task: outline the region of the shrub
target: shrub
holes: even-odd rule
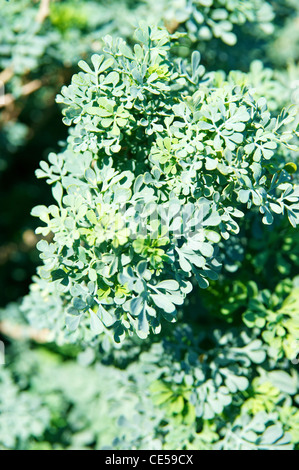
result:
[[[285,59],[270,57],[296,7],[291,2],[278,2],[273,8],[265,1],[232,2],[228,1],[158,2],[150,9],[146,1],[123,4],[128,24],[120,26],[116,21],[98,23],[101,12],[113,19],[114,1],[105,9],[101,3],[73,1],[53,2],[35,34],[46,34],[44,56],[56,57],[54,73],[67,64],[58,62],[77,36],[81,49],[73,49],[69,65],[74,73],[70,84],[63,86],[57,98],[68,134],[57,152],[51,150],[47,161],[42,161],[35,174],[52,188],[52,202],[43,201],[31,211],[42,222],[36,231],[42,263],[25,298],[1,311],[3,333],[13,338],[8,348],[9,367],[0,369],[0,385],[6,398],[0,400],[0,448],[29,449],[98,449],[285,450],[298,448],[298,347],[299,341],[298,306],[298,250],[299,192],[297,171],[298,149],[298,110],[294,84],[299,70],[294,62],[285,70],[272,67]],[[225,58],[228,45],[236,56],[241,52],[248,22],[253,23],[252,33],[267,56],[263,65],[253,43],[247,58],[248,71],[232,70]],[[142,20],[132,36],[132,16],[152,19],[152,27]],[[27,67],[33,71],[43,66],[40,55]],[[5,18],[16,19],[12,4],[8,5]],[[25,13],[34,18],[40,11],[35,4]],[[14,81],[27,74],[21,66]],[[14,411],[10,396],[19,403]],[[100,40],[97,28],[106,34]],[[217,54],[222,71],[216,68]],[[274,40],[265,38],[274,31]]]

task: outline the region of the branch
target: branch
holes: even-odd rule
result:
[[[174,34],[177,29],[179,28],[180,24],[179,22],[174,19],[169,21],[164,21],[164,24],[170,34]]]
[[[50,1],[52,0],[41,0],[39,9],[38,13],[36,17],[36,21],[41,24],[42,24],[49,15],[50,13],[50,7],[49,9]]]
[[[0,322],[0,333],[10,338],[17,340],[27,340],[29,339],[41,344],[52,342],[51,333],[48,329],[38,330],[28,326],[15,324],[7,320],[3,320],[5,321]]]
[[[22,97],[27,96],[31,94],[41,88],[42,84],[42,80],[34,80],[30,82],[24,85],[23,84],[21,95]],[[0,96],[0,108],[6,107],[11,105],[15,102],[15,97],[11,94],[7,94],[2,97],[2,99]]]
[[[12,78],[14,72],[13,71],[11,68],[8,68],[4,70],[0,73],[0,86],[3,85],[7,82]]]

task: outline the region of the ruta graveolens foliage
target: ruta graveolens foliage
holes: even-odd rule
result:
[[[279,115],[271,115],[265,98],[256,99],[250,89],[238,85],[231,79],[218,87],[215,73],[206,73],[200,62],[200,53],[194,51],[190,61],[177,58],[171,52],[180,35],[141,23],[135,34],[136,43],[132,49],[123,39],[104,38],[103,55],[92,55],[90,63],[82,61],[78,64],[82,71],[73,76],[71,85],[62,89],[56,100],[63,105],[64,124],[71,127],[67,143],[62,153],[49,155],[49,164],[43,161],[36,175],[51,184],[56,205],[35,207],[32,213],[46,224],[36,231],[44,236],[53,235],[51,241],[41,240],[38,245],[44,264],[39,270],[39,276],[57,291],[64,305],[68,306],[65,322],[69,331],[94,336],[104,334],[120,343],[128,332],[145,339],[151,332],[160,333],[162,319],[172,322],[176,321],[177,311],[196,282],[203,289],[216,280],[221,268],[221,255],[232,236],[238,235],[243,220],[249,212],[259,212],[263,224],[271,225],[276,217],[286,217],[294,228],[299,222],[299,187],[293,183],[289,161],[296,147],[291,143],[296,131],[295,121],[296,108],[281,111]]]

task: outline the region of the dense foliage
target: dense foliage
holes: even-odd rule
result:
[[[41,219],[34,235],[32,218],[15,229],[17,242],[0,246],[0,258],[8,284],[32,273],[36,260],[35,242],[42,261],[25,298],[2,309],[0,326],[6,343],[6,366],[0,366],[0,449],[197,449],[202,450],[297,449],[299,444],[298,377],[299,332],[299,260],[298,111],[299,97],[298,38],[298,4],[294,1],[235,0],[150,1],[43,1],[9,1],[2,8],[0,63],[5,92],[1,102],[1,167],[3,182],[23,158],[30,169],[41,161],[35,176],[43,181],[27,203],[36,203],[31,215]],[[2,302],[15,301],[24,288],[8,290]],[[57,121],[58,109],[62,111],[64,129]],[[7,231],[12,221],[3,217],[3,226]],[[8,276],[12,257],[16,266]],[[30,269],[22,267],[31,257]]]

